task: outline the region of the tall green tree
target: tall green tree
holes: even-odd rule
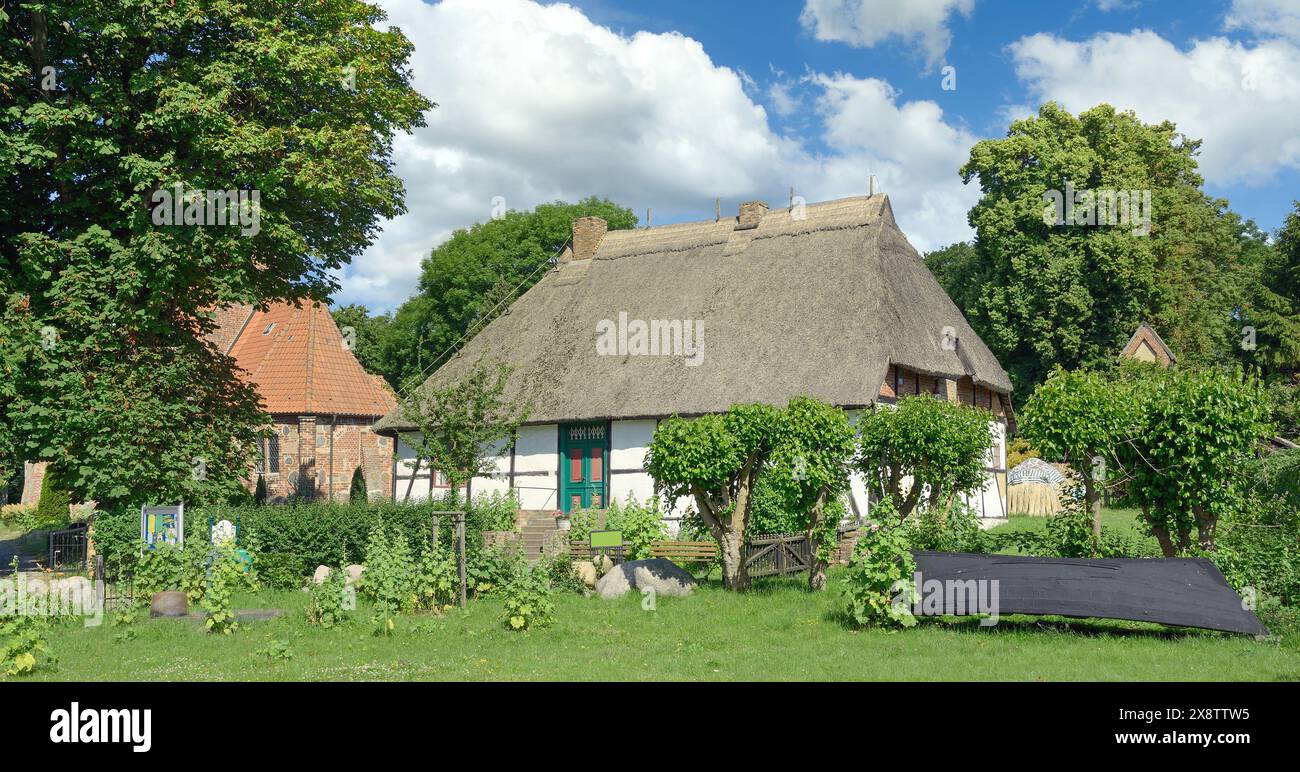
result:
[[[539,205],[532,212],[506,211],[503,215],[454,232],[450,239],[434,249],[423,262],[419,293],[400,307],[395,314],[383,347],[383,372],[394,388],[411,387],[470,337],[465,333],[482,327],[543,276],[547,264],[571,237],[572,220],[585,216],[597,216],[606,220],[610,230],[632,229],[638,222],[631,210],[604,199],[590,197],[575,204],[561,202]]]
[[[403,186],[392,172],[391,138],[420,124],[431,103],[410,88],[410,44],[397,29],[379,29],[384,12],[361,0],[196,2],[50,0],[10,3],[0,14],[0,300],[0,362],[9,388],[0,444],[17,444],[16,456],[55,461],[75,498],[95,499],[106,505],[225,496],[248,471],[256,425],[263,419],[255,392],[232,375],[232,362],[202,341],[215,325],[206,311],[223,303],[326,298],[335,287],[330,275],[373,241],[381,219],[403,213]]]
[[[978,179],[983,195],[968,217],[976,232],[974,265],[965,270],[977,288],[964,297],[963,312],[1010,373],[1018,394],[1029,394],[1057,364],[1068,369],[1099,366],[1112,360],[1141,321],[1151,321],[1185,362],[1208,362],[1232,359],[1241,324],[1240,311],[1250,298],[1250,272],[1241,260],[1240,221],[1222,202],[1205,196],[1195,158],[1201,143],[1178,134],[1174,123],[1144,124],[1133,115],[1103,104],[1076,116],[1049,102],[1034,116],[1013,122],[1005,138],[978,142],[960,172],[967,182]],[[1150,192],[1150,207],[1138,205],[1138,218],[1121,225],[1096,224],[1088,220],[1088,195],[1115,191]],[[1080,194],[1069,222],[1053,211],[1072,189]]]
[[[862,415],[857,424],[859,439],[855,466],[864,474],[868,487],[883,499],[890,500],[887,509],[901,521],[913,513],[927,490],[931,501],[946,512],[958,496],[983,487],[987,480],[987,457],[993,442],[990,426],[993,417],[985,409],[956,404],[926,394],[902,398],[895,407],[877,405]]]
[[[1027,401],[1020,415],[1020,430],[1039,450],[1050,458],[1066,461],[1083,483],[1086,503],[1091,514],[1093,550],[1096,554],[1101,544],[1101,492],[1106,480],[1105,470],[1112,465],[1113,454],[1118,445],[1132,434],[1136,415],[1131,381],[1096,371],[1068,371],[1058,368],[1038,387]]]
[[[1300,373],[1300,202],[1295,202],[1294,208],[1276,234],[1273,244],[1267,244],[1265,235],[1251,222],[1243,227],[1242,241],[1253,258],[1251,263],[1259,275],[1252,301],[1241,321],[1255,330],[1254,340],[1242,339],[1245,360],[1260,367],[1266,376],[1287,380]]]

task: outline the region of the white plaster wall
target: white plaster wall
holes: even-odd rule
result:
[[[473,496],[498,494],[505,495],[510,489],[509,477],[511,454],[510,445],[504,441],[498,441],[488,452],[492,465],[489,477],[480,476],[473,478],[470,489]]]
[[[522,509],[558,509],[558,427],[554,424],[527,425],[520,428],[515,450],[515,486]]]
[[[612,501],[624,502],[629,496],[642,503],[648,502],[654,495],[653,479],[643,471],[634,473],[620,470],[644,470],[646,451],[658,423],[653,419],[645,420],[611,421],[609,472],[609,496]]]

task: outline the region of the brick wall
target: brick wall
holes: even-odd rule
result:
[[[275,416],[275,430],[278,436],[281,455],[278,473],[264,473],[269,501],[282,503],[302,487],[305,480],[318,501],[347,501],[354,469],[362,468],[370,498],[388,498],[391,492],[392,476],[393,439],[375,434],[370,428],[376,417],[286,416]],[[250,490],[255,486],[257,474],[253,473],[249,484]]]

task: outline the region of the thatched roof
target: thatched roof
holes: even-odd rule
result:
[[[801,393],[849,408],[874,402],[891,362],[927,375],[958,379],[964,376],[1006,395],[1013,388],[1005,372],[941,288],[896,225],[887,196],[877,195],[806,205],[804,219],[795,219],[787,209],[767,211],[756,228],[737,229],[737,218],[606,233],[592,259],[570,260],[571,253],[429,378],[425,386],[452,383],[477,363],[511,365],[510,394],[530,404],[529,423],[702,414],[725,411],[731,404],[756,401],[782,405]],[[704,320],[703,361],[690,367],[682,357],[597,355],[597,325],[603,320],[617,321],[622,311],[632,320]],[[375,425],[381,432],[412,429],[399,408]],[[952,327],[958,338],[955,352],[942,346],[944,327]]]

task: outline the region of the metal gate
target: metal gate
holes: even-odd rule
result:
[[[54,571],[63,568],[84,568],[86,564],[87,546],[87,527],[83,525],[79,527],[49,533],[48,562],[46,567]]]

